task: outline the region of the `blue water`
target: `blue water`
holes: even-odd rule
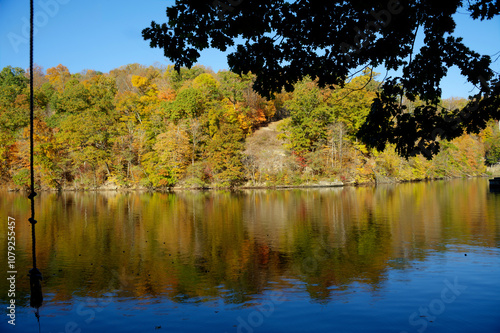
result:
[[[189,233],[189,241],[178,255],[175,263],[167,267],[160,257],[144,272],[138,268],[132,273],[131,265],[108,276],[109,281],[95,281],[97,274],[82,278],[81,287],[66,286],[74,277],[58,280],[56,272],[72,267],[68,260],[47,260],[41,263],[41,271],[55,276],[44,285],[44,304],[40,310],[40,327],[42,332],[348,332],[454,332],[500,332],[500,299],[499,198],[488,192],[485,179],[442,184],[407,184],[391,187],[389,192],[400,197],[395,205],[388,204],[392,197],[384,190],[351,189],[334,192],[295,192],[295,196],[284,198],[269,191],[262,195],[254,212],[244,202],[255,193],[225,194],[214,199],[215,194],[206,194],[200,199],[207,213],[198,217],[212,221],[199,225],[203,232]],[[234,200],[234,194],[247,214],[241,225],[243,230],[234,231],[235,239],[251,240],[261,244],[267,236],[267,245],[245,257],[245,253],[225,257],[228,262],[217,272],[212,271],[221,263],[212,263],[203,249],[217,242],[212,237],[224,237],[230,221],[223,221],[220,230],[212,232],[210,228],[217,228],[208,207],[215,201],[226,208],[220,200]],[[0,321],[0,332],[37,332],[39,327],[32,308],[19,305],[16,309],[16,326],[9,325],[7,315]],[[349,211],[337,228],[332,223],[339,220],[339,214],[327,219],[324,212],[319,215],[317,207],[326,198],[342,198],[352,203],[342,208]],[[195,273],[179,273],[179,268],[188,269],[194,253],[203,253],[208,263]],[[296,213],[294,223],[271,218],[282,203]],[[309,235],[324,236],[329,235],[327,244],[336,244],[325,252],[318,250],[307,252],[320,242],[307,242]],[[363,209],[367,209],[367,198],[376,198],[376,207],[387,203],[387,208],[371,215],[375,220],[365,221]],[[437,197],[422,205],[414,199],[415,191],[433,191]],[[130,263],[147,261],[147,257],[141,257],[141,246],[130,244]],[[235,265],[243,267],[245,262],[251,262],[251,269],[234,280],[228,270]],[[449,209],[472,193],[483,197],[467,206],[457,206],[458,214]],[[169,231],[181,241],[185,234],[180,225],[174,223]],[[156,245],[154,254],[173,249],[168,239],[165,244]],[[144,281],[156,271],[166,277],[162,285],[159,280]],[[87,221],[81,231],[75,231],[75,237],[89,231],[91,222]],[[158,222],[157,234],[144,239],[157,240],[163,224]],[[96,227],[96,238],[110,226]],[[405,221],[401,221],[403,207],[410,213]],[[239,248],[225,240],[229,251]],[[29,303],[29,293],[17,302]],[[342,236],[332,231],[350,229]],[[455,185],[467,191],[457,195]],[[6,308],[8,299],[4,295],[1,307]],[[199,235],[206,235],[206,241],[200,241]],[[383,248],[383,255],[373,254]],[[153,256],[145,247],[143,253]],[[86,257],[86,261],[100,260]],[[445,196],[442,191],[452,191]],[[332,259],[339,254],[342,259]],[[137,229],[134,234],[143,234]]]

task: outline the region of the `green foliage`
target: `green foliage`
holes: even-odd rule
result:
[[[178,71],[170,64],[164,74],[165,79],[168,83],[174,90],[178,90],[185,82],[188,82],[194,79],[198,76],[202,74],[207,72],[207,69],[202,66],[194,66],[191,68],[181,67]]]
[[[12,179],[15,185],[25,188],[29,188],[28,187],[30,183],[30,171],[28,168],[24,168],[19,170],[12,176]]]
[[[183,119],[190,118],[195,118],[199,117],[204,110],[206,99],[204,94],[198,89],[192,87],[188,87],[181,90],[174,101],[168,102],[163,103],[164,111],[167,117],[172,121],[176,123]]]
[[[500,129],[498,123],[499,122],[495,122],[487,128],[488,132],[484,140],[486,153],[486,162],[490,165],[496,164],[500,162]]]
[[[55,92],[51,101],[51,106],[55,111],[58,117],[64,116],[70,114],[77,114],[82,112],[88,109],[91,105],[91,95],[89,91],[84,84],[80,83],[77,79],[71,79],[66,85],[65,89],[61,92],[59,91]]]
[[[372,72],[367,69],[362,75],[354,78],[341,89],[335,89],[329,99],[329,103],[333,105],[333,114],[335,121],[343,123],[349,136],[353,138],[364,122],[369,113],[372,102],[376,95],[374,91],[370,90],[370,84],[377,84]]]
[[[116,86],[115,79],[107,76],[101,75],[95,75],[88,81],[86,81],[88,89],[89,97],[89,102],[92,107],[98,112],[103,113],[107,113],[111,112],[114,108],[114,100],[117,90]]]
[[[193,88],[198,89],[205,96],[210,100],[218,98],[220,94],[219,87],[220,89],[220,84],[211,74],[207,73],[203,73],[196,77],[192,82]]]
[[[186,176],[184,182],[184,186],[191,188],[204,188],[209,186],[210,179],[210,175],[206,174],[207,168],[207,163],[200,161],[198,161],[193,164],[188,166],[186,170]]]
[[[10,66],[6,66],[0,73],[0,110],[2,111],[0,115],[0,128],[9,132],[14,132],[28,124],[29,116],[29,91],[28,86],[29,80],[26,78],[24,70],[20,68],[13,68]]]
[[[245,90],[251,90],[251,86],[253,82],[252,77],[250,74],[240,76],[230,71],[221,71],[217,73],[220,82],[222,94],[227,98],[233,103],[242,102],[245,100],[244,96]]]
[[[312,81],[305,81],[297,85],[295,92],[290,100],[285,103],[285,107],[290,111],[290,120],[286,125],[287,138],[289,142],[288,147],[299,156],[304,157],[306,153],[312,150],[319,144],[326,139],[327,127],[331,122],[331,117],[332,111],[325,102],[321,95],[319,88]]]
[[[24,70],[18,67],[14,68],[10,66],[6,66],[8,67],[3,68],[0,74],[0,86],[7,86],[16,87],[18,90],[18,92],[23,89],[29,84],[29,80],[26,76]],[[4,96],[7,97],[9,96]]]
[[[495,139],[488,142],[487,141],[488,149],[486,153],[486,160],[489,165],[493,165],[499,163],[500,161],[500,136],[497,135]]]

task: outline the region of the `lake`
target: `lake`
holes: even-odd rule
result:
[[[44,304],[40,309],[40,328],[42,332],[333,332],[483,332],[500,332],[500,193],[489,193],[487,178],[342,188],[157,193],[119,192],[88,192],[40,193],[36,199],[37,265],[43,275]],[[24,194],[2,191],[0,203],[0,219],[4,221],[0,236],[2,276],[7,276],[7,222],[9,216],[16,220],[16,308],[15,327],[8,323],[9,283],[5,277],[0,280],[2,313],[0,332],[37,332],[39,328],[33,309],[29,307],[29,279],[26,275],[31,267],[31,234],[29,222],[29,202]]]

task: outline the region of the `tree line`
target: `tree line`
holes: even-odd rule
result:
[[[405,159],[398,156],[392,144],[380,152],[367,147],[356,139],[356,134],[366,119],[373,100],[383,85],[369,68],[358,76],[347,78],[345,85],[320,88],[315,80],[306,78],[295,84],[293,92],[281,91],[268,100],[252,89],[256,77],[251,74],[241,76],[228,71],[215,72],[202,66],[177,70],[172,66],[148,66],[129,64],[105,73],[89,70],[71,74],[63,64],[46,70],[38,66],[34,69],[35,131],[35,167],[37,186],[41,188],[62,189],[87,189],[108,186],[125,188],[212,187],[295,185],[325,181],[337,181],[358,183],[480,175],[485,172],[485,164],[494,164],[500,159],[500,134],[494,120],[478,135],[465,134],[451,141],[442,140],[440,153],[431,160],[419,155]],[[26,187],[29,181],[29,76],[23,69],[7,66],[0,73],[0,181],[16,188]],[[468,101],[456,98],[440,101],[445,108],[463,107]],[[409,112],[424,103],[416,100],[402,100]]]

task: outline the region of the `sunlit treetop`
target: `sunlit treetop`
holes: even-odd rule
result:
[[[407,156],[422,153],[430,156],[439,150],[437,139],[457,137],[465,130],[474,131],[483,128],[488,118],[499,118],[499,90],[498,79],[491,67],[491,57],[481,55],[464,45],[460,37],[454,35],[456,24],[453,16],[459,9],[468,11],[473,19],[488,20],[500,14],[500,0],[442,1],[423,0],[325,1],[242,0],[212,1],[178,0],[167,11],[168,23],[160,24],[153,22],[150,27],[143,30],[143,36],[154,47],[163,48],[166,57],[173,61],[177,68],[196,64],[202,49],[213,48],[221,50],[236,49],[228,55],[228,68],[241,75],[252,71],[256,76],[254,89],[268,98],[283,89],[292,90],[295,83],[308,76],[317,80],[320,86],[341,85],[351,73],[362,66],[379,67],[402,71],[400,77],[386,79],[378,98],[374,101],[371,116],[361,130],[361,138],[371,146],[382,148],[387,141],[395,143],[399,152]],[[459,110],[446,111],[446,120],[441,108],[437,107],[441,95],[440,82],[452,65],[458,67],[464,77],[479,88],[471,103],[465,107],[473,116],[464,117]],[[398,102],[403,96],[413,101],[417,95],[422,101],[435,106],[415,108],[414,114],[409,114],[404,106]],[[416,37],[423,34],[423,47],[415,48]],[[409,136],[408,127],[413,128]]]

